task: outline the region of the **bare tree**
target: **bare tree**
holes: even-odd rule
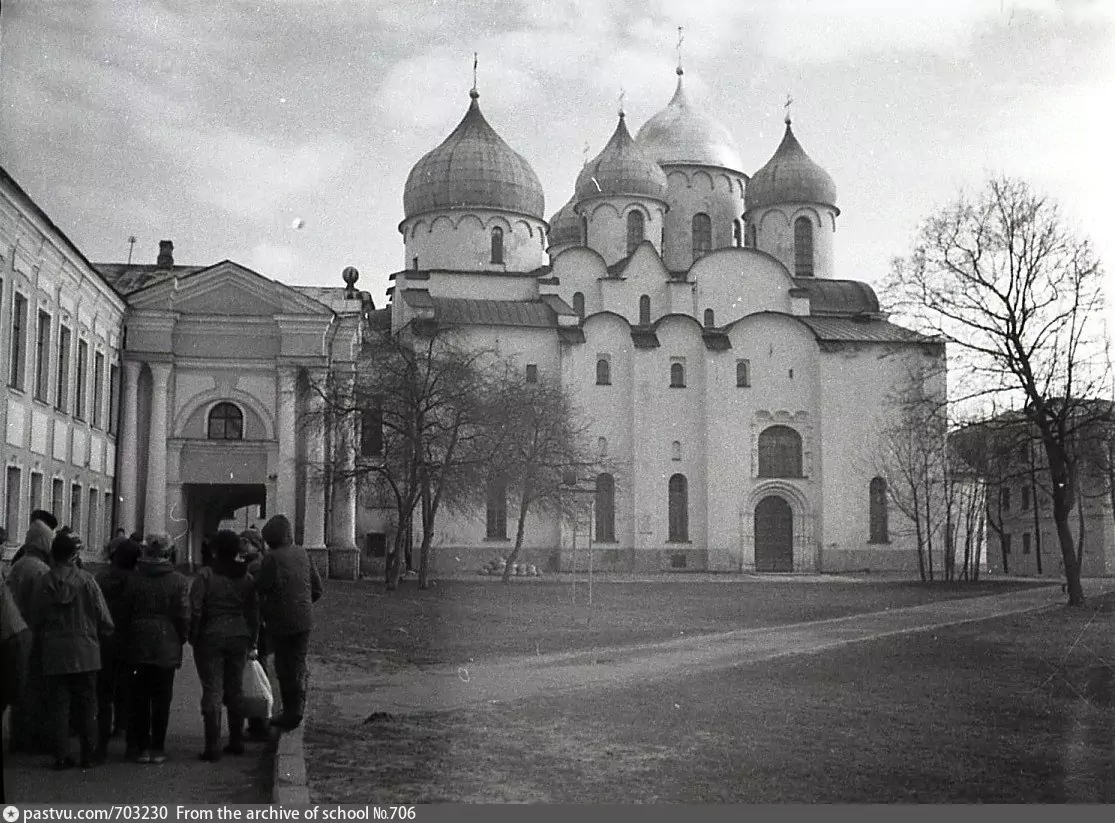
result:
[[[1057,205],[1019,180],[996,177],[975,197],[962,196],[924,221],[912,256],[897,260],[887,291],[894,299],[893,308],[925,331],[943,336],[951,342],[950,371],[960,375],[958,401],[964,404],[1012,399],[1038,436],[1044,452],[1055,523],[1063,558],[1070,606],[1084,605],[1080,568],[1069,523],[1076,492],[1073,432],[1093,417],[1091,399],[1103,396],[1109,365],[1103,321],[1102,268],[1089,242],[1077,236],[1066,224]]]

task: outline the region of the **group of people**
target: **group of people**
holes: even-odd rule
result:
[[[175,568],[171,538],[164,534],[117,536],[108,548],[110,566],[95,576],[80,567],[80,543],[47,511],[35,510],[22,547],[0,586],[0,717],[10,704],[11,750],[54,754],[54,768],[92,767],[106,761],[110,739],[123,735],[128,758],[143,764],[167,761],[166,742],[175,677],[189,642],[202,687],[201,704],[205,743],[200,758],[213,763],[224,754],[244,753],[245,723],[242,708],[242,685],[249,658],[265,662],[273,654],[282,712],[273,717],[248,720],[246,735],[266,739],[269,725],[291,730],[302,723],[307,687],[307,656],[314,604],[322,594],[322,579],[304,549],[295,545],[290,521],[283,514],[272,517],[261,530],[219,531],[209,541],[207,563],[190,577]],[[71,756],[71,736],[76,734],[80,744],[79,760]],[[228,741],[222,750],[222,713],[227,717]]]

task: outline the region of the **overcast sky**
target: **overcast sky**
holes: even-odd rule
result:
[[[480,53],[480,103],[490,123],[533,166],[545,188],[547,217],[570,197],[586,142],[595,156],[612,133],[621,88],[632,132],[669,101],[675,82],[677,26],[685,26],[683,53],[688,88],[734,133],[748,174],[764,164],[780,141],[785,95],[792,94],[795,132],[810,155],[833,175],[838,191],[837,275],[874,282],[886,274],[891,257],[907,252],[916,223],[963,185],[976,186],[990,170],[1020,175],[1058,198],[1100,249],[1109,270],[1115,265],[1111,113],[1115,100],[1115,1],[906,0],[559,0],[367,0],[219,2],[4,0],[0,20],[0,162],[92,261],[125,261],[134,234],[136,262],[155,262],[159,239],[174,240],[176,263],[209,264],[228,258],[288,283],[342,285],[340,269],[355,264],[365,287],[382,306],[388,273],[404,267],[400,235],[403,187],[409,168],[453,129],[467,108],[474,50]]]

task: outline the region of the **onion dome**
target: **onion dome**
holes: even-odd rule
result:
[[[648,197],[664,201],[668,187],[666,175],[655,161],[644,152],[630,135],[625,123],[625,114],[621,111],[616,129],[606,146],[598,156],[584,166],[578,177],[575,188],[575,194],[578,201],[599,196],[623,196]]]
[[[485,208],[512,212],[544,219],[544,193],[538,178],[527,161],[507,145],[485,119],[478,105],[478,91],[470,91],[471,103],[463,119],[450,135],[437,147],[420,159],[410,172],[404,190],[404,213],[406,218],[442,209]]]
[[[832,177],[809,157],[793,134],[789,120],[787,120],[783,140],[770,160],[752,176],[745,191],[745,208],[749,210],[775,204],[808,202],[836,207],[836,188]]]
[[[645,152],[661,165],[695,165],[721,167],[740,172],[743,168],[735,141],[726,127],[690,102],[685,92],[682,79],[683,71],[679,66],[676,91],[666,108],[656,114],[641,127],[636,139]]]
[[[549,221],[550,228],[548,238],[549,246],[580,245],[582,241],[580,221],[574,210],[576,198],[573,198],[554,214]]]

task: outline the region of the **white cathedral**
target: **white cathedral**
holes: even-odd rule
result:
[[[591,560],[596,569],[803,572],[917,569],[914,535],[888,502],[885,473],[876,462],[878,436],[895,412],[886,400],[910,375],[933,365],[929,394],[944,397],[944,344],[888,322],[870,285],[834,278],[833,241],[839,213],[834,182],[803,150],[787,121],[783,139],[765,166],[748,176],[730,131],[689,99],[679,66],[676,93],[632,138],[623,113],[607,146],[580,171],[572,198],[546,221],[542,188],[529,163],[503,141],[481,112],[476,89],[460,125],[412,168],[403,195],[404,268],[392,275],[388,307],[376,310],[369,295],[352,287],[289,287],[228,260],[209,266],[177,266],[165,240],[156,265],[90,264],[6,174],[0,221],[1,241],[0,339],[10,340],[8,403],[3,407],[6,516],[15,542],[28,510],[52,501],[95,539],[115,527],[172,532],[183,556],[197,560],[202,537],[233,510],[247,505],[294,514],[297,537],[333,576],[351,577],[392,543],[394,525],[349,480],[318,489],[304,469],[332,450],[347,462],[368,447],[332,433],[308,433],[294,423],[315,401],[308,384],[324,373],[350,377],[362,350],[385,327],[397,331],[417,318],[455,327],[467,340],[516,360],[527,375],[561,380],[588,416],[597,447],[616,473],[596,476]],[[507,493],[495,487],[474,517],[440,515],[433,564],[442,571],[472,571],[511,548]],[[523,561],[551,569],[587,566],[585,527],[541,515],[528,520]],[[95,384],[69,336],[83,315],[66,282],[97,289],[104,306],[87,324],[99,330]],[[105,414],[100,429],[72,398],[83,380]],[[36,387],[14,384],[17,371]]]

